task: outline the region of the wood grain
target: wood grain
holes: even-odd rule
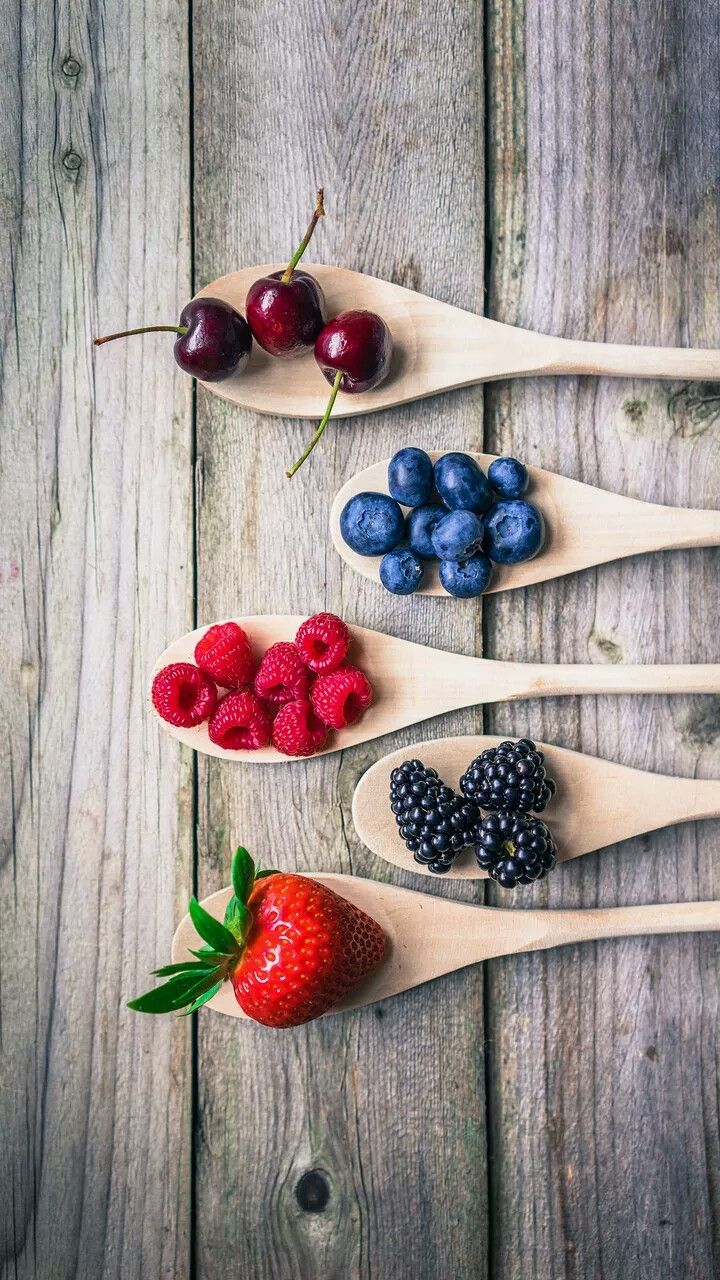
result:
[[[99,1277],[182,1280],[189,1265],[189,1029],[143,1022],[123,1009],[168,947],[191,866],[189,762],[143,715],[143,687],[152,657],[168,632],[191,621],[189,387],[174,371],[168,343],[136,340],[92,356],[91,335],[145,318],[172,318],[189,287],[187,115],[183,105],[187,52],[183,8],[127,0],[118,6],[17,6],[8,10],[3,29],[5,157],[1,185],[2,431],[0,438],[0,601],[7,681],[3,698],[0,991],[2,1082],[0,1273],[15,1280]]]
[[[717,7],[561,0],[491,0],[488,16],[492,265],[489,309],[494,318],[583,339],[712,344],[718,340],[718,73]],[[710,939],[633,941],[488,966],[492,1276],[583,1277],[710,1276],[720,1271],[720,1226],[717,1080],[718,942]],[[488,447],[642,499],[717,507],[720,503],[717,388],[578,381],[501,385],[488,393]],[[505,657],[596,662],[717,659],[717,628],[705,624],[720,608],[716,550],[631,560],[528,591],[523,601],[498,595],[486,606],[488,651]],[[716,778],[720,770],[720,710],[717,699],[674,698],[664,701],[617,699],[492,710],[488,730],[529,733],[645,768]],[[711,822],[647,836],[565,867],[523,901],[571,906],[717,897],[718,824]]]
[[[251,7],[203,0],[194,9],[197,286],[245,262],[283,261],[304,227],[317,184],[324,183],[327,214],[313,242],[312,258],[368,271],[480,311],[483,299],[482,27],[477,7],[466,0],[422,8],[406,0],[337,7],[311,1],[279,9],[264,1]],[[234,1273],[257,1277],[476,1277],[486,1273],[485,1108],[482,1063],[482,972],[476,969],[370,1009],[278,1036],[211,1016],[199,1021],[199,1104],[197,1152],[198,1273],[206,1280]],[[204,481],[199,512],[199,622],[243,612],[337,610],[349,620],[427,643],[441,641],[470,653],[480,646],[480,611],[461,607],[450,619],[441,601],[393,601],[343,568],[326,532],[332,494],[348,475],[410,439],[425,445],[478,447],[482,433],[482,393],[470,390],[330,428],[311,461],[291,483],[282,474],[312,430],[308,424],[270,420],[231,408],[203,392],[198,396],[198,455]],[[384,866],[361,847],[351,828],[350,799],[360,771],[385,749],[382,742],[335,756],[277,769],[230,769],[223,761],[200,761],[199,888],[204,895],[227,882],[230,849],[241,839],[266,865],[388,876]],[[316,1169],[330,1195],[323,1212],[305,1211],[305,1174]],[[449,730],[474,727],[475,717],[461,713],[445,721]],[[472,900],[477,889],[445,890]]]

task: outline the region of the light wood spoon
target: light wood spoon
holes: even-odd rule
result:
[[[713,931],[720,930],[720,902],[694,902],[580,910],[531,910],[494,908],[465,904],[387,884],[342,874],[315,874],[311,877],[355,904],[381,924],[388,941],[386,956],[379,967],[326,1016],[376,1002],[448,973],[494,957],[593,940],[640,935]],[[187,915],[176,930],[172,946],[172,962],[182,962],[201,941]],[[246,1020],[228,982],[205,1007]],[[233,890],[229,886],[205,898],[202,906],[220,921]]]
[[[374,687],[374,703],[357,724],[332,735],[321,755],[361,743],[451,710],[478,704],[539,697],[583,694],[720,693],[720,665],[538,664],[508,662],[460,655],[428,647],[359,626],[353,626],[349,661],[359,664]],[[228,751],[210,742],[205,723],[191,729],[177,728],[160,719],[163,729],[194,749],[218,757],[255,763],[290,761],[271,746],[253,751]],[[258,656],[275,641],[293,639],[304,615],[262,615],[236,619],[247,633]],[[169,646],[160,657],[153,673],[174,662],[192,662],[195,645],[208,628],[204,627],[188,633]]]
[[[390,327],[395,345],[391,373],[376,390],[357,395],[338,395],[333,412],[335,418],[372,412],[469,384],[506,377],[545,374],[595,374],[672,379],[720,379],[720,351],[705,349],[676,349],[584,342],[544,335],[493,321],[377,278],[343,268],[301,264],[318,280],[326,296],[329,317],[345,309],[368,309],[378,312]],[[330,391],[311,354],[291,362],[274,359],[254,344],[249,366],[228,380],[203,384],[217,395],[256,411],[288,417],[320,418],[325,409]],[[215,280],[198,294],[222,298],[244,314],[246,294],[253,281],[285,264],[274,263],[245,268]]]
[[[513,566],[495,566],[491,584],[486,594],[523,587],[624,557],[666,549],[720,545],[720,511],[696,510],[660,505],[622,496],[537,468],[529,467],[531,482],[527,496],[539,508],[545,518],[547,533],[545,546],[535,559]],[[363,491],[388,492],[387,475],[388,459],[353,475],[335,496],[330,517],[331,536],[338,552],[349,565],[365,577],[379,582],[380,557],[358,556],[343,540],[340,530],[340,515],[348,499]],[[424,582],[418,593],[452,599],[440,585],[437,562],[428,562]],[[473,453],[477,462],[485,472],[496,455]],[[430,452],[433,461],[442,456],[442,452]]]
[[[547,770],[558,786],[558,792],[540,817],[546,821],[557,841],[559,861],[566,861],[632,837],[680,822],[720,817],[720,781],[677,778],[629,768],[603,759],[543,743],[537,745],[545,753]],[[406,760],[416,758],[437,771],[443,781],[457,790],[460,777],[475,756],[506,739],[490,735],[469,735],[423,742],[399,749],[378,761],[361,777],[353,796],[352,817],[358,836],[370,850],[392,864],[439,880],[439,876],[416,862],[400,837],[389,800],[390,773]],[[473,852],[469,849],[462,851],[452,869],[441,878],[479,879],[487,874],[479,870]]]

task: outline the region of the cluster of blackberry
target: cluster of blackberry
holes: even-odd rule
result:
[[[417,862],[428,866],[429,870],[442,874],[449,870],[460,850],[474,842],[480,818],[478,807],[443,784],[435,770],[426,768],[420,760],[410,760],[392,771],[390,787],[391,806],[403,840]]]
[[[479,867],[505,889],[540,879],[556,865],[557,849],[552,834],[544,822],[529,815],[543,811],[556,791],[555,783],[546,773],[543,755],[529,738],[514,743],[507,741],[478,755],[460,779],[460,795],[443,783],[434,769],[426,768],[420,760],[408,760],[391,772],[390,800],[401,837],[417,861],[437,873],[448,872],[461,849],[473,845]]]

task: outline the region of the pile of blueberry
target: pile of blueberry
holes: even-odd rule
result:
[[[388,465],[388,493],[362,492],[349,499],[340,514],[340,528],[344,542],[362,556],[382,556],[379,572],[383,585],[394,594],[411,594],[422,585],[428,562],[439,559],[439,579],[446,592],[464,598],[477,597],[488,589],[494,564],[513,565],[531,559],[541,550],[545,539],[544,519],[536,506],[524,497],[530,483],[527,468],[513,457],[495,458],[486,475],[471,455],[454,452],[443,455],[434,463],[424,450],[407,446],[395,454]]]
[[[478,866],[504,889],[540,880],[556,865],[557,849],[551,832],[542,820],[531,815],[542,812],[557,791],[555,783],[546,773],[543,754],[529,738],[513,742],[507,741],[485,751],[473,760],[459,781],[460,795],[444,784],[434,769],[425,767],[419,759],[407,760],[390,773],[390,802],[400,835],[417,862],[440,875],[449,871],[461,849],[473,845]]]

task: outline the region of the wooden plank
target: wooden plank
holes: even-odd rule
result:
[[[184,6],[128,0],[119,6],[16,6],[6,15],[3,39],[6,161],[2,173],[2,435],[0,439],[0,604],[8,684],[3,701],[1,889],[4,915],[0,963],[3,1078],[2,1091],[0,1273],[16,1278],[187,1276],[189,1266],[190,1028],[141,1020],[123,1004],[147,984],[147,972],[166,954],[191,872],[191,763],[146,717],[146,676],[164,640],[192,623],[190,383],[174,371],[168,338],[137,340],[92,354],[91,334],[173,316],[189,289],[187,38]]]
[[[720,338],[718,306],[718,5],[658,6],[642,0],[629,7],[616,0],[491,0],[488,13],[492,265],[489,313],[499,319],[581,338],[715,346]],[[610,943],[491,965],[489,970],[492,1274],[499,1277],[709,1276],[720,1272],[717,1054],[719,943],[708,937]],[[716,388],[587,380],[500,385],[488,395],[488,447],[639,497],[700,507],[720,504]],[[520,659],[619,661],[716,660],[720,593],[717,550],[640,558],[528,591],[524,598],[497,596],[487,606],[488,652]],[[720,709],[717,699],[590,699],[494,709],[487,723],[492,732],[530,734],[636,765],[692,776],[720,775]],[[560,869],[533,893],[515,894],[517,902],[596,905],[717,897],[717,822],[637,839]]]
[[[202,1280],[240,1273],[247,1277],[481,1277],[487,1271],[482,976],[476,969],[347,1017],[280,1034],[199,1015],[199,1108],[197,1146],[197,1268]],[[194,48],[197,283],[240,265],[287,257],[305,225],[316,185],[324,182],[327,212],[312,248],[312,258],[363,269],[471,308],[481,308],[483,289],[483,106],[481,17],[470,0],[421,8],[407,0],[392,5],[361,3],[341,11],[311,1],[282,9],[265,2],[249,7],[203,0],[195,5]],[[443,600],[396,600],[343,567],[330,542],[327,526],[332,494],[353,471],[412,441],[428,447],[479,447],[482,435],[482,394],[476,389],[331,428],[314,458],[291,483],[282,477],[311,428],[243,413],[201,392],[198,401],[198,453],[203,481],[198,523],[199,621],[245,612],[332,609],[348,619],[427,642],[480,651],[480,612],[472,606],[448,610]],[[227,882],[230,851],[241,839],[268,865],[390,876],[389,869],[358,844],[348,813],[354,784],[364,768],[386,750],[418,735],[414,732],[339,756],[278,767],[233,767],[205,758],[200,761],[199,882],[203,893]],[[442,722],[450,732],[477,725],[477,717],[461,713]],[[469,898],[479,889],[445,885],[438,892]]]

